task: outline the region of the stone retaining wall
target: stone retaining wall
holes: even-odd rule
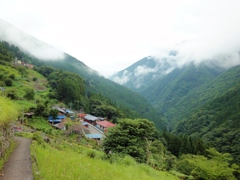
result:
[[[14,139],[14,129],[12,124],[6,124],[8,125],[0,126],[0,158],[4,157],[5,153],[10,146],[10,141]]]

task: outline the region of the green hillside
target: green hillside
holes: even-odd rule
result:
[[[110,81],[98,81],[92,79],[91,83],[80,76],[78,74],[49,66],[40,66],[33,69],[17,62],[12,51],[8,51],[4,46],[0,46],[0,79],[2,94],[0,101],[0,111],[5,110],[0,116],[1,120],[0,127],[2,130],[0,135],[7,136],[0,139],[0,144],[10,144],[10,139],[13,139],[13,124],[22,128],[26,131],[14,133],[20,136],[26,136],[33,139],[31,147],[31,151],[34,175],[36,179],[192,179],[196,178],[209,179],[235,179],[239,174],[239,167],[231,162],[231,157],[228,153],[222,154],[213,149],[209,149],[198,137],[177,136],[170,133],[162,133],[157,130],[153,122],[138,117],[147,113],[152,114],[151,107],[148,103],[140,104],[145,100],[139,95],[134,95],[130,90],[126,91],[127,97],[120,93],[121,89],[115,92],[119,94],[116,98],[125,99],[125,103],[138,103],[135,108],[140,108],[137,112],[119,103],[118,101],[114,102],[112,98],[107,98],[102,94],[92,91],[87,90],[92,86],[106,88],[104,83],[109,82],[108,87],[116,86]],[[112,128],[105,134],[106,138],[99,141],[89,139],[84,136],[73,133],[71,127],[80,122],[66,118],[66,124],[67,131],[54,129],[47,121],[47,117],[54,113],[50,106],[60,104],[65,107],[70,107],[77,110],[82,106],[88,112],[94,115],[105,117],[112,121],[115,121],[116,126]],[[27,111],[35,112],[32,118],[27,118],[22,115]],[[10,146],[6,146],[4,151],[10,149]],[[106,93],[112,93],[110,88]],[[161,118],[158,125],[162,124]],[[8,157],[4,154],[4,160]],[[32,58],[23,54],[27,58]],[[137,97],[133,101],[132,97]],[[0,168],[2,163],[4,162],[0,161]],[[20,50],[18,54],[23,53]],[[44,141],[47,137],[48,141]]]
[[[15,57],[20,60],[23,60],[24,62],[31,63],[38,67],[45,66],[49,66],[78,74],[83,78],[85,82],[86,94],[92,93],[96,93],[101,95],[115,103],[119,107],[129,109],[134,112],[135,116],[142,117],[146,118],[154,122],[159,129],[165,129],[165,124],[162,119],[160,115],[150,103],[140,95],[136,93],[125,87],[111,81],[101,76],[95,71],[88,67],[83,63],[75,58],[65,53],[65,58],[62,60],[55,60],[46,61],[48,60],[43,61],[33,57],[27,54],[22,52],[19,48],[6,42],[2,42],[1,45],[4,49],[6,55],[5,59],[9,60],[10,59]]]
[[[193,65],[189,65],[181,68],[177,68],[168,74],[161,78],[153,82],[152,85],[142,91],[141,94],[153,104],[157,108],[158,112],[162,114],[166,117],[168,121],[173,122],[179,120],[187,115],[194,109],[198,107],[211,97],[211,94],[206,93],[205,85],[212,82],[219,75],[221,71],[215,69],[209,68],[203,65],[196,67]]]
[[[193,138],[202,138],[204,142],[213,147],[215,147],[221,152],[227,152],[232,154],[235,162],[239,163],[240,154],[239,149],[239,111],[240,113],[239,103],[240,66],[233,67],[223,72],[203,66],[197,68],[193,66],[189,66],[181,69],[176,69],[147,89],[144,90],[142,94],[147,98],[151,100],[161,113],[163,113],[168,120],[170,130],[179,135],[189,135]]]
[[[239,141],[240,133],[240,125],[239,121],[240,113],[240,81],[234,85],[234,87],[228,90],[224,93],[216,95],[211,101],[186,118],[178,124],[175,130],[175,133],[180,134],[186,134],[192,137],[201,137],[204,141],[212,146],[217,148],[221,152],[226,152],[231,153],[234,157],[234,162],[240,163],[240,139]],[[237,70],[235,68],[231,70]]]
[[[86,89],[89,92],[99,93],[103,96],[109,99],[114,102],[119,106],[126,107],[131,109],[138,113],[138,117],[143,117],[151,120],[156,123],[157,127],[161,129],[165,129],[165,126],[161,119],[160,115],[149,102],[137,93],[127,88],[116,83],[101,76],[96,72],[74,58],[66,54],[66,58],[62,61],[56,61],[58,62],[50,61],[44,61],[43,63],[54,67],[62,69],[66,71],[77,73],[85,79]]]

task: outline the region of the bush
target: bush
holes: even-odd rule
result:
[[[5,86],[6,85],[4,81],[0,81],[0,86]]]
[[[122,160],[122,164],[127,165],[136,165],[137,163],[134,158],[133,158],[130,156],[125,156]]]
[[[12,74],[8,77],[13,80],[15,79],[15,75],[13,74]]]
[[[214,158],[210,159],[207,159],[206,157],[198,155],[182,155],[178,163],[177,164],[177,169],[181,172],[187,175],[191,175],[196,179],[235,179],[233,174],[234,170],[235,169],[230,168],[228,163],[223,158],[221,159]]]
[[[5,79],[5,82],[6,86],[12,86],[13,82],[10,78],[6,78],[8,79]]]
[[[112,154],[109,159],[110,163],[122,164],[127,165],[135,165],[137,164],[136,160],[132,157],[128,155],[121,154],[115,153],[116,154]]]
[[[91,150],[88,150],[86,154],[87,156],[94,159],[94,157],[95,159],[97,155],[95,151]]]
[[[24,99],[25,98],[28,100],[33,100],[34,98],[34,90],[30,88],[27,88],[25,91]]]
[[[33,77],[33,81],[37,81],[37,78],[35,77]]]
[[[98,151],[93,149],[87,148],[86,152],[85,152],[87,157],[95,159],[104,159],[104,154]]]
[[[33,140],[35,140],[39,143],[37,144],[43,144],[44,142],[44,140],[42,136],[39,132],[34,132],[33,135]]]
[[[18,99],[18,96],[16,90],[9,90],[6,92],[6,96],[11,99],[14,100]]]

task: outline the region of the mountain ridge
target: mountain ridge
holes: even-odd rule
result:
[[[160,60],[155,58],[151,56],[148,56],[136,62],[127,68],[111,76],[110,79],[133,90],[139,92],[144,88],[148,87],[150,85],[151,81],[153,81],[159,78],[172,71],[176,66],[174,59],[171,59],[163,58]],[[173,56],[175,55],[170,55]]]
[[[6,47],[10,50],[17,59],[25,62],[26,63],[31,63],[37,66],[44,66],[42,65],[50,66],[61,69],[67,71],[76,73],[84,78],[86,86],[87,93],[91,92],[98,93],[110,99],[115,102],[120,106],[126,107],[131,109],[139,114],[139,117],[143,117],[148,119],[156,123],[159,129],[164,129],[165,127],[164,123],[162,120],[161,115],[157,113],[150,103],[146,100],[139,94],[106,78],[102,76],[96,71],[87,66],[82,62],[71,56],[65,53],[61,53],[61,58],[53,60],[52,58],[46,59],[38,59],[35,54],[31,54],[31,48],[27,51],[25,48],[24,52],[28,51],[26,54],[22,53],[20,48],[12,44],[20,39],[15,37],[20,36],[21,41],[16,44],[24,44],[24,39],[25,39],[37,42],[31,42],[31,44],[37,44],[37,46],[46,45],[40,41],[40,42],[35,38],[21,31],[7,23],[10,27],[6,28],[3,33],[0,30],[0,34],[7,33],[6,29],[13,29],[8,33],[15,32],[13,38],[16,38],[16,40],[12,39],[11,44],[5,43]],[[48,48],[41,48],[37,50],[46,56],[49,54],[44,54]],[[6,23],[2,23],[0,22],[0,26],[4,26]],[[6,41],[6,38],[1,39]],[[28,42],[24,45],[28,44]]]

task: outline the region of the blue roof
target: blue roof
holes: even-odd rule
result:
[[[51,122],[55,122],[53,123],[57,122],[58,122],[58,123],[62,121],[61,119],[56,119],[54,120],[50,119],[47,121]]]
[[[74,114],[74,112],[69,110],[66,110],[66,113],[73,114]]]
[[[86,137],[89,138],[94,138],[94,139],[98,138],[102,138],[101,134],[86,134]]]
[[[63,119],[67,117],[63,115],[58,115],[56,119]],[[51,120],[52,118],[52,116],[48,116],[50,117],[47,119]]]
[[[84,125],[89,125],[89,123],[85,122],[81,123]]]

